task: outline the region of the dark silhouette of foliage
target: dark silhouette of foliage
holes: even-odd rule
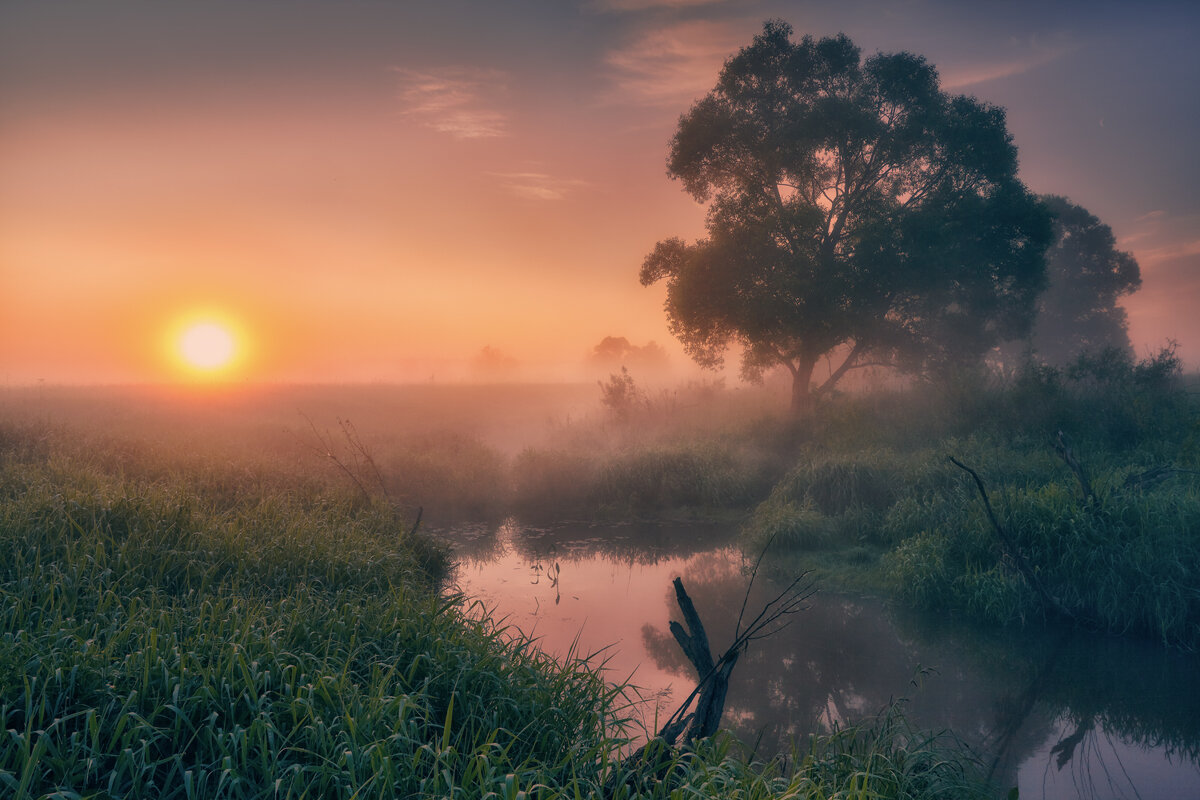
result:
[[[660,369],[667,364],[668,358],[664,349],[653,340],[642,346],[633,345],[626,337],[605,336],[593,349],[588,358],[589,363],[612,370],[623,366],[630,367],[641,367],[649,369]]]
[[[510,377],[514,374],[519,365],[517,360],[497,348],[488,345],[483,347],[473,359],[471,363],[472,370],[476,377],[486,380],[495,380]]]
[[[1060,196],[1044,196],[1042,200],[1054,215],[1054,242],[1046,254],[1048,287],[1040,297],[1031,343],[1038,359],[1057,366],[1068,366],[1083,354],[1115,349],[1132,356],[1133,351],[1128,336],[1125,310],[1116,305],[1118,299],[1138,289],[1141,283],[1139,266],[1131,254],[1116,249],[1116,240],[1111,228],[1085,209]]]
[[[715,88],[683,115],[671,144],[667,172],[698,200],[709,203],[708,236],[691,245],[677,238],[660,241],[644,261],[640,277],[645,286],[665,279],[669,291],[665,306],[671,329],[698,364],[716,368],[730,343],[743,346],[742,374],[752,378],[779,364],[792,373],[794,411],[803,412],[851,369],[881,363],[917,371],[937,371],[975,360],[1001,340],[1026,335],[1044,278],[1044,252],[1052,236],[1049,214],[1016,177],[1017,159],[1002,109],[941,91],[936,70],[921,57],[907,53],[875,55],[865,60],[847,36],[792,42],[789,24],[768,20],[761,34],[724,65]],[[820,358],[833,354],[840,360],[821,387],[811,388],[813,369]]]

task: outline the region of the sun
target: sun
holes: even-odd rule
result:
[[[194,379],[215,380],[229,379],[245,359],[245,338],[239,325],[226,315],[211,313],[190,314],[177,319],[168,338],[171,359],[182,369]]]
[[[185,329],[179,340],[179,351],[184,360],[194,368],[202,370],[213,370],[228,366],[236,352],[235,340],[231,330],[215,322],[202,322],[193,324]]]

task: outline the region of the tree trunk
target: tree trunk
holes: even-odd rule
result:
[[[801,417],[809,415],[813,411],[814,400],[811,388],[811,380],[816,360],[802,362],[794,366],[792,370],[793,380],[792,388],[791,409],[794,416]]]

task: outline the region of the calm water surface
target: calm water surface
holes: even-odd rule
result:
[[[1061,631],[1004,634],[890,609],[877,599],[818,593],[785,631],[752,645],[734,670],[723,723],[764,755],[787,751],[793,738],[871,716],[901,697],[913,722],[924,729],[950,728],[970,745],[999,787],[1019,786],[1021,798],[1097,798],[1157,800],[1200,797],[1200,656],[1167,651],[1150,643]],[[680,575],[707,628],[714,653],[730,643],[748,578],[729,527],[664,525],[526,527],[510,522],[495,528],[457,531],[450,536],[458,557],[457,585],[556,654],[600,652],[614,680],[630,680],[646,699],[640,711],[651,729],[657,716],[668,716],[695,686],[695,675],[668,631],[669,619],[679,618],[670,581]],[[754,611],[781,589],[760,578],[749,604]]]

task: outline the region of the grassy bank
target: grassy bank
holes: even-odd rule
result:
[[[1084,363],[1067,372],[1035,366],[1007,381],[947,388],[936,394],[848,399],[828,414],[799,452],[798,462],[753,514],[743,534],[750,551],[771,545],[790,557],[785,569],[812,566],[828,582],[895,594],[916,606],[957,612],[989,624],[1016,624],[1049,617],[1118,633],[1152,637],[1172,646],[1200,647],[1200,475],[1200,422],[1194,398],[1163,354],[1139,363]],[[951,456],[975,470],[982,480],[997,518],[993,524],[973,478],[949,460]],[[1082,475],[1055,451],[1057,432],[1064,431]]]
[[[595,743],[610,741],[614,692],[581,663],[556,664],[460,602],[437,594],[447,557],[388,511],[334,489],[228,496],[207,482],[147,483],[131,480],[70,457],[14,458],[12,442],[0,479],[1,528],[0,712],[7,735],[0,749],[0,781],[18,796],[203,797],[388,797],[411,792],[436,796],[454,786],[503,788],[505,777],[542,773],[565,782],[575,764],[600,764]],[[24,442],[25,455],[49,444]]]
[[[437,592],[448,555],[410,531],[411,519],[335,483],[291,485],[282,477],[238,485],[239,464],[195,470],[145,464],[136,478],[41,430],[0,426],[0,717],[0,784],[6,797],[240,798],[493,797],[963,797],[979,790],[958,758],[939,741],[905,730],[897,717],[814,741],[796,757],[749,765],[733,742],[721,737],[689,755],[662,754],[643,765],[623,765],[619,757],[630,731],[624,691],[604,682],[593,660],[551,658],[462,598],[447,598]]]

